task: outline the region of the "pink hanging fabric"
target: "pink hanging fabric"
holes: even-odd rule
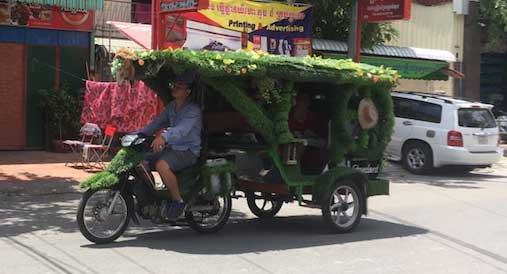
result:
[[[103,129],[108,123],[113,125],[121,132],[129,132],[138,130],[142,128],[152,120],[154,119],[157,113],[157,95],[141,81],[135,81],[131,87],[130,82],[124,82],[121,86],[114,82],[99,82],[87,81],[83,109],[81,116],[81,123],[91,122],[97,124]]]

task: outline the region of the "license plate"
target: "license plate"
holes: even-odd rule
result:
[[[488,144],[488,136],[478,136],[478,142],[480,145],[484,145]]]

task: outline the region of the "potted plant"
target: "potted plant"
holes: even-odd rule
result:
[[[71,94],[66,86],[59,89],[43,90],[39,90],[40,98],[40,106],[44,112],[45,118],[46,142],[46,148],[56,152],[63,152],[67,151],[63,144],[63,140],[68,139],[75,139],[79,131],[80,123],[81,106],[80,106],[76,95]]]

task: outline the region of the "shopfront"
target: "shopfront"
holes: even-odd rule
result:
[[[36,149],[43,148],[45,144],[44,116],[40,108],[39,90],[46,90],[66,86],[77,95],[84,84],[83,79],[86,79],[94,17],[93,9],[101,8],[101,1],[68,1],[34,0],[30,2],[16,1],[0,1],[0,51],[3,55],[0,59],[0,130],[3,134],[0,140],[0,149],[4,150],[23,149]]]

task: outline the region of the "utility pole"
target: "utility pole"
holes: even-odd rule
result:
[[[352,6],[351,18],[350,22],[348,40],[348,57],[352,58],[356,62],[360,61],[361,37],[361,22],[359,14],[359,4],[360,0],[355,0]]]

